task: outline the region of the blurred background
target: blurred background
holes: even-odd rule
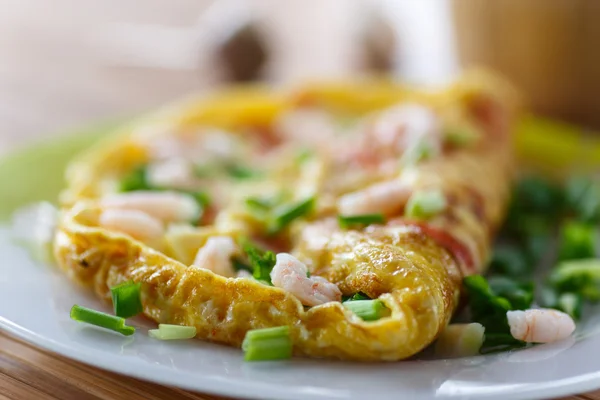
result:
[[[530,105],[537,113],[591,128],[600,128],[600,23],[600,0],[193,0],[0,0],[0,153],[32,139],[66,132],[91,122],[131,116],[182,96],[205,91],[233,81],[261,80],[280,85],[311,79],[386,74],[418,84],[438,84],[450,79],[464,68],[479,65],[491,67],[506,75],[524,90]]]

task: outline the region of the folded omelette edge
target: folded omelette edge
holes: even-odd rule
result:
[[[396,361],[412,356],[431,344],[448,323],[457,305],[461,282],[461,262],[426,231],[417,227],[385,233],[376,238],[365,232],[352,231],[334,233],[327,245],[327,269],[322,275],[340,287],[344,294],[363,292],[373,298],[380,298],[391,311],[391,315],[374,322],[364,322],[338,302],[331,302],[305,310],[296,297],[280,289],[247,279],[225,278],[203,269],[189,267],[127,236],[98,227],[94,220],[99,207],[95,200],[81,202],[70,198],[63,212],[55,244],[55,255],[59,265],[71,279],[93,289],[100,298],[110,302],[110,288],[126,281],[140,282],[144,315],[155,322],[196,326],[199,338],[240,347],[247,330],[286,325],[290,326],[295,355],[365,361]],[[96,175],[80,174],[76,183],[91,189]],[[84,198],[97,196],[91,191],[77,191],[70,191]],[[500,215],[493,215],[492,225],[497,225]],[[507,200],[499,198],[495,202],[503,203]]]

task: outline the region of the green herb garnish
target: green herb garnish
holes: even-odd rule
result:
[[[279,232],[289,225],[293,220],[309,215],[314,210],[316,201],[315,197],[310,197],[295,204],[281,206],[276,208],[270,221],[268,230],[271,235]]]
[[[555,184],[543,179],[536,177],[525,177],[519,181],[514,192],[514,204],[522,212],[548,216],[553,216],[562,211],[564,201],[561,189]]]
[[[130,173],[123,177],[120,183],[119,191],[124,192],[136,191],[149,190],[153,190],[155,189],[148,184],[146,173],[146,166],[139,166],[131,171]]]
[[[243,180],[256,178],[262,176],[259,172],[253,169],[243,166],[236,164],[230,164],[225,167],[227,174],[231,177],[238,180]]]
[[[126,282],[111,288],[112,299],[114,312],[118,317],[125,318],[129,318],[141,313],[143,310],[140,293],[141,283]]]
[[[534,297],[534,286],[533,282],[522,282],[514,280],[504,276],[493,276],[488,278],[488,284],[492,293],[497,296],[500,296],[507,299],[510,303],[513,310],[523,310],[531,307]]]
[[[156,339],[161,340],[181,340],[195,338],[197,331],[196,327],[190,326],[185,326],[166,324],[159,324],[159,329],[153,329],[148,331],[149,336]]]
[[[338,215],[338,223],[341,228],[346,229],[357,226],[364,226],[374,224],[384,224],[386,220],[382,214],[366,214],[362,215],[347,216]]]
[[[125,325],[125,319],[120,317],[115,316],[77,305],[74,305],[71,310],[70,315],[71,319],[79,322],[83,322],[114,331],[126,336],[132,335],[135,331],[134,327]]]
[[[348,301],[365,300],[371,300],[371,298],[365,294],[361,292],[359,292],[349,296],[342,296],[342,301],[344,302]]]
[[[276,255],[270,251],[264,251],[247,241],[242,246],[248,258],[251,270],[254,278],[260,281],[263,281],[270,285],[272,285],[270,274],[276,263]]]
[[[389,309],[384,305],[382,301],[377,299],[378,300],[359,300],[347,301],[343,303],[344,307],[345,307],[357,315],[357,316],[366,321],[374,321],[379,319],[389,314]]]
[[[242,344],[242,348],[245,354],[245,361],[264,361],[290,359],[292,355],[293,345],[290,334],[290,330],[288,326],[251,330],[247,332]]]
[[[417,191],[410,196],[405,209],[405,215],[408,217],[421,219],[430,217],[437,214],[445,209],[447,205],[447,201],[445,195],[439,190],[425,190],[421,191]]]
[[[245,199],[245,203],[248,208],[256,212],[265,213],[271,210],[274,206],[274,202],[270,199],[261,198],[257,197],[250,197]]]
[[[525,285],[507,280],[492,282],[498,291],[505,294],[517,288],[518,292],[510,296],[512,301],[495,292],[485,278],[479,275],[473,275],[464,278],[463,283],[469,297],[469,308],[472,320],[483,325],[486,330],[484,346],[481,351],[482,353],[490,351],[502,350],[525,346],[523,342],[516,340],[511,336],[506,313],[511,310],[522,309],[529,307],[533,298],[533,286]],[[532,289],[530,293],[526,293],[528,289]]]

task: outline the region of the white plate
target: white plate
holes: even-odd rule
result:
[[[142,319],[132,320],[138,331],[130,338],[72,321],[68,316],[73,303],[110,312],[107,306],[70,282],[55,268],[34,263],[24,250],[11,243],[7,228],[0,229],[0,327],[32,343],[73,359],[108,370],[146,380],[193,390],[237,397],[267,399],[414,399],[501,399],[548,398],[600,388],[600,313],[581,324],[575,339],[514,352],[462,359],[373,364],[345,363],[320,360],[295,359],[287,362],[265,363],[244,363],[240,350],[194,340],[175,342],[162,342],[148,338],[147,331],[151,324]]]

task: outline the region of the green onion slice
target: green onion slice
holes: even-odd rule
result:
[[[276,255],[270,251],[264,251],[248,241],[245,241],[241,244],[247,256],[252,272],[254,278],[260,281],[263,281],[269,285],[271,285],[271,279],[270,274],[276,262]]]
[[[71,310],[70,315],[71,319],[80,322],[86,323],[114,331],[126,336],[132,335],[135,331],[134,327],[125,325],[125,319],[120,317],[114,316],[98,311],[77,305],[74,305]]]
[[[149,184],[147,180],[146,173],[146,166],[141,166],[132,170],[132,171],[122,178],[119,188],[121,192],[125,192],[145,190],[154,190]]]
[[[343,305],[362,319],[366,321],[374,321],[382,318],[389,315],[389,310],[385,306],[381,300],[356,300],[352,301],[348,301],[343,303]]]
[[[273,206],[273,202],[270,200],[262,198],[256,197],[250,197],[245,199],[245,203],[247,207],[253,210],[261,212],[266,212],[270,210]]]
[[[149,330],[148,333],[150,337],[160,340],[177,340],[190,339],[195,337],[197,332],[196,327],[190,326],[185,326],[166,324],[160,324],[158,329]]]
[[[386,220],[382,214],[365,214],[361,215],[348,216],[338,215],[338,223],[341,228],[346,229],[353,226],[360,225],[364,226],[374,224],[384,224]]]
[[[342,296],[342,301],[344,302],[348,301],[365,300],[371,300],[371,298],[365,294],[361,292],[359,292],[349,296]]]
[[[310,197],[295,204],[278,207],[274,212],[272,224],[269,228],[269,233],[274,234],[282,230],[294,220],[308,215],[315,209],[315,197]]]
[[[288,326],[283,326],[279,327],[253,330],[247,332],[241,347],[245,353],[245,361],[263,361],[289,359],[292,355],[293,346],[290,334],[290,330]]]
[[[140,294],[141,283],[126,282],[111,288],[112,299],[114,312],[118,317],[125,318],[129,318],[141,313],[143,310]]]
[[[443,193],[439,190],[424,190],[420,191],[417,191],[411,195],[406,205],[405,214],[407,217],[418,218],[428,218],[439,213],[445,209],[447,205],[447,200]]]
[[[253,169],[248,168],[248,167],[236,164],[230,164],[225,167],[227,174],[231,177],[238,180],[245,180],[260,177],[260,173]]]

